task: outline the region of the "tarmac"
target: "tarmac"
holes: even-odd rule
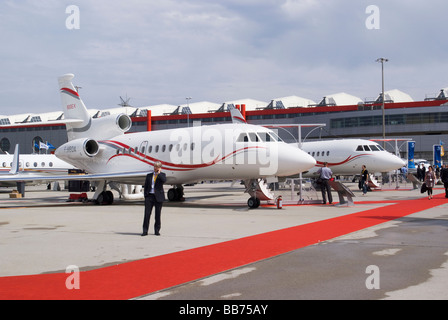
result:
[[[25,198],[14,199],[9,197],[10,189],[0,189],[0,279],[18,276],[65,273],[68,266],[77,266],[81,272],[177,253],[277,231],[324,221],[374,209],[380,212],[393,202],[423,199],[434,205],[426,209],[333,238],[319,240],[312,244],[218,272],[185,282],[128,298],[143,300],[274,300],[342,299],[346,300],[411,299],[448,299],[448,199],[444,199],[444,189],[440,186],[434,189],[434,199],[430,200],[417,189],[412,189],[410,185],[386,186],[381,190],[369,192],[364,197],[354,183],[346,183],[355,195],[354,205],[339,206],[337,194],[333,192],[334,204],[285,205],[280,209],[273,205],[250,209],[246,205],[248,197],[241,185],[228,182],[218,182],[185,187],[185,202],[166,202],[163,207],[161,237],[152,233],[142,238],[143,200],[119,200],[117,192],[113,206],[103,206],[79,202],[66,202],[70,194],[66,191],[51,191],[42,186],[27,187]],[[286,198],[293,194],[287,189],[276,191]]]

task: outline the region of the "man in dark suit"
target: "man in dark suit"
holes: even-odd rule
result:
[[[154,165],[154,172],[149,173],[146,177],[144,187],[145,207],[145,211],[143,225],[143,231],[142,236],[146,236],[148,234],[149,224],[150,217],[152,212],[152,208],[155,207],[155,223],[154,225],[155,235],[160,236],[161,220],[161,211],[163,203],[165,199],[163,185],[166,181],[166,177],[165,173],[161,172],[162,163],[158,161]]]

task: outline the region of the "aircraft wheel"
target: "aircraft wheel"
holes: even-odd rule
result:
[[[105,192],[101,192],[96,200],[96,203],[99,205],[110,205],[112,204],[114,199],[113,194],[111,191],[103,191]]]
[[[175,189],[174,188],[170,188],[172,189],[169,189],[167,193],[168,199],[170,201],[176,201],[177,199],[177,195],[178,195]]]
[[[260,203],[260,200],[259,199],[255,197],[250,197],[252,198],[249,198],[247,203],[250,209],[254,209],[259,207]]]
[[[107,205],[111,205],[113,203],[114,199],[114,197],[112,191],[109,190],[104,192],[105,194],[105,201]]]

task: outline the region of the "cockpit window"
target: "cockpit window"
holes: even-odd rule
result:
[[[281,142],[283,140],[274,132],[269,132],[269,136],[270,134],[273,139],[273,141]]]
[[[362,145],[358,145],[357,149],[355,150],[358,151],[363,151],[363,146]]]
[[[249,139],[246,133],[241,133],[238,138],[237,141],[238,142],[248,142],[249,140]]]
[[[368,145],[364,145],[364,151],[371,151]]]
[[[254,142],[259,142],[260,140],[258,136],[257,136],[255,132],[250,132],[248,133],[251,141]]]
[[[262,142],[269,142],[270,138],[268,134],[265,132],[257,132],[257,134],[260,138]]]
[[[373,151],[380,151],[376,145],[369,145],[370,149]]]

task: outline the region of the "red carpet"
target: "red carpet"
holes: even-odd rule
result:
[[[129,299],[174,286],[258,261],[343,235],[447,203],[443,195],[438,195],[432,201],[425,198],[418,200],[397,201],[385,207],[365,211],[349,215],[234,240],[193,249],[92,270],[80,272],[80,290],[68,290],[65,286],[65,281],[70,274],[62,273],[4,277],[0,277],[0,300],[13,299]]]

